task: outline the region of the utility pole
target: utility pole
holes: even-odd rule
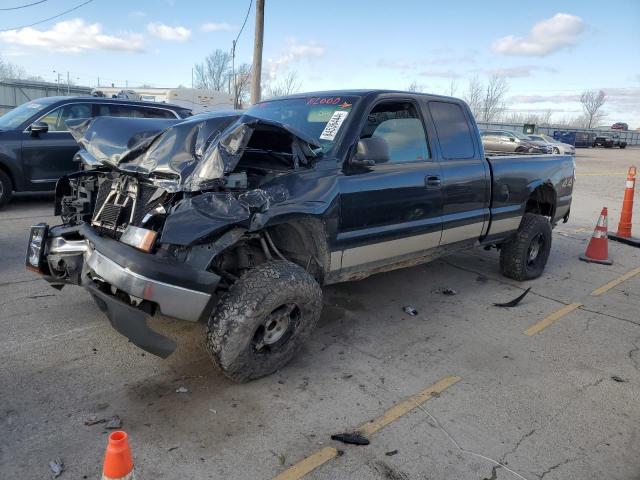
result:
[[[255,104],[259,102],[261,97],[261,77],[262,59],[263,45],[264,23],[264,16],[265,0],[256,0],[256,12],[255,33],[251,88],[251,103]]]
[[[70,93],[70,82],[69,71],[67,71],[67,95],[71,94]]]

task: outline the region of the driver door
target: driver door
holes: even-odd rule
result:
[[[341,268],[343,272],[366,271],[416,257],[439,245],[442,226],[442,200],[439,163],[432,160],[420,111],[412,101],[392,101],[378,102],[367,116],[359,139],[375,138],[382,140],[388,147],[387,159],[380,155],[366,167],[345,164],[344,176],[340,177],[340,221],[337,238],[337,246],[343,251],[341,257]]]
[[[86,118],[92,117],[93,103],[72,103],[55,108],[37,121],[45,122],[49,127],[48,132],[34,135],[27,131],[23,132],[22,149],[23,166],[25,177],[31,184],[32,190],[48,190],[53,189],[57,180],[62,176],[78,170],[78,165],[72,160],[79,147],[69,132],[65,123],[67,119]]]

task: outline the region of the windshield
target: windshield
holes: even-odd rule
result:
[[[44,100],[36,100],[21,105],[8,112],[0,117],[0,130],[6,130],[15,129],[35,114],[53,102],[48,101]]]
[[[280,122],[288,125],[318,141],[323,153],[331,149],[342,126],[353,106],[359,99],[354,96],[336,96],[315,96],[266,101],[253,106],[248,110],[247,114],[258,118]]]
[[[509,132],[509,133],[518,138],[522,140],[530,141],[531,139],[526,135],[518,132],[512,131],[514,132]]]

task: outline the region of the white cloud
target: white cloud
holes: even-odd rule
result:
[[[297,61],[304,59],[319,58],[325,55],[325,47],[314,42],[304,43],[299,43],[294,39],[288,39],[285,51],[280,55],[274,58],[269,58],[267,61],[269,68],[269,75],[271,79],[274,79],[279,69]]]
[[[528,77],[533,75],[538,72],[557,73],[557,69],[551,67],[530,65],[521,66],[505,68],[490,70],[489,73],[495,75],[507,78],[517,78]]]
[[[506,36],[493,41],[492,48],[495,52],[506,55],[539,56],[545,56],[571,46],[577,42],[580,35],[585,30],[585,25],[582,19],[574,15],[558,13],[552,17],[534,24],[527,37]]]
[[[102,30],[102,25],[98,23],[88,24],[82,19],[78,18],[57,23],[50,30],[40,30],[30,27],[0,32],[0,40],[7,43],[31,47],[43,48],[50,51],[75,53],[88,50],[108,50],[137,52],[143,50],[142,35],[133,33],[120,34],[116,36],[104,34]]]
[[[561,94],[539,95],[518,95],[510,97],[508,101],[515,103],[531,104],[538,103],[555,103],[572,102],[576,102],[580,100],[580,93],[576,94]]]
[[[432,77],[449,78],[453,79],[461,77],[461,74],[450,69],[448,70],[425,70],[420,72],[420,75],[428,77]]]
[[[205,32],[224,31],[226,32],[235,30],[237,28],[230,24],[226,23],[222,23],[209,22],[200,26],[201,30]]]
[[[191,37],[191,31],[185,27],[179,26],[174,27],[158,22],[152,22],[147,25],[147,30],[150,34],[163,40],[183,42],[189,40]]]

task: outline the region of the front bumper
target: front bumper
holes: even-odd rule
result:
[[[140,347],[159,356],[166,357],[175,349],[175,343],[149,329],[146,324],[146,316],[153,311],[159,311],[165,315],[183,320],[196,321],[206,318],[210,313],[217,299],[214,291],[221,278],[212,273],[195,269],[172,258],[144,253],[110,238],[100,236],[86,224],[76,228],[52,227],[45,243],[46,247],[42,257],[46,280],[58,287],[68,284],[82,285],[89,291],[101,309],[106,312],[114,328]]]

